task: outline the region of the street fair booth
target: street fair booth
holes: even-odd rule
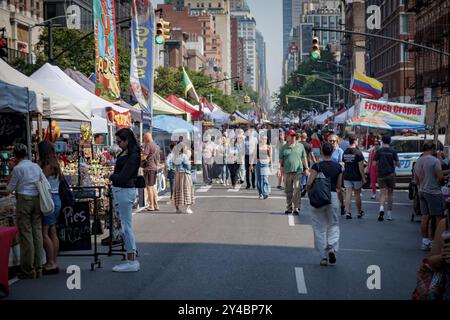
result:
[[[188,116],[186,120],[189,122],[194,121],[200,121],[202,118],[202,112],[201,112],[188,102],[185,100],[181,98],[179,98],[173,95],[170,96],[165,99],[178,108],[182,110],[188,114]]]
[[[250,119],[249,121],[248,117],[238,110],[236,110],[231,116],[232,121],[232,125],[245,125],[250,124]]]
[[[392,131],[409,130],[421,131],[426,129],[425,123],[426,107],[425,105],[421,105],[405,104],[401,103],[366,99],[361,99],[355,116],[346,121],[348,126],[356,126],[362,128],[373,128]],[[369,133],[368,129],[365,130],[366,137],[365,141],[368,141],[367,137]]]
[[[313,118],[313,123],[317,125],[324,125],[326,121],[329,117],[333,115],[334,114],[330,111],[327,111]]]
[[[185,111],[166,100],[156,93],[154,93],[153,98],[153,114],[154,116],[163,115],[170,115],[174,116],[183,117],[185,118],[187,114],[186,111]]]
[[[218,106],[215,103],[210,104],[214,107],[212,111],[210,109],[206,108],[203,110],[205,117],[206,118],[211,121],[215,124],[220,126],[225,124],[229,124],[231,120],[230,119],[230,114],[224,111]]]

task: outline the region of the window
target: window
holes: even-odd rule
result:
[[[409,19],[408,15],[404,14],[401,14],[400,17],[400,34],[407,34],[409,30]]]
[[[406,44],[400,44],[400,61],[403,62],[408,62],[409,60],[409,52]]]
[[[335,28],[335,18],[334,16],[330,16],[330,28]]]
[[[322,25],[323,27],[327,27],[328,25],[327,18],[329,17],[325,16],[322,16]]]
[[[320,27],[320,17],[318,16],[314,16],[314,26],[316,27]]]

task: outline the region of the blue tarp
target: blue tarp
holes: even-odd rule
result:
[[[198,129],[184,120],[180,118],[171,116],[161,115],[162,116],[157,116],[153,118],[152,127],[158,131],[162,131],[170,133],[190,132],[198,131]]]
[[[32,91],[30,91],[26,88],[21,87],[9,84],[0,80],[0,112],[20,112],[18,113],[37,112],[36,101],[36,94]]]
[[[393,130],[425,130],[426,128],[425,124],[422,124],[418,122],[400,121],[386,121],[386,122],[392,129]]]

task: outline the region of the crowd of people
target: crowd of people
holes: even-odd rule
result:
[[[395,170],[400,164],[398,154],[391,146],[391,136],[371,136],[360,143],[357,136],[349,132],[341,139],[333,131],[321,131],[312,127],[291,128],[249,125],[246,129],[229,130],[225,129],[217,136],[205,134],[202,149],[203,184],[208,185],[215,184],[237,188],[246,183],[246,190],[254,189],[257,197],[263,201],[271,196],[270,175],[276,175],[277,189],[284,190],[286,198],[285,214],[299,215],[302,209],[301,198],[314,189],[321,179],[326,179],[322,206],[312,206],[312,222],[316,248],[320,254],[320,266],[333,265],[337,262],[340,233],[339,224],[340,216],[353,219],[352,196],[355,201],[357,219],[365,217],[360,194],[370,180],[371,200],[377,200],[377,185],[380,190],[379,200],[378,221],[393,221],[394,190],[396,186]],[[137,182],[142,173],[147,194],[147,212],[159,211],[156,177],[159,170],[165,169],[170,186],[170,201],[177,213],[182,213],[182,208],[186,207],[186,213],[191,215],[195,203],[192,173],[194,151],[191,145],[180,140],[171,144],[169,153],[165,156],[148,132],[141,147],[130,129],[121,129],[115,134],[116,142],[121,151],[115,160],[114,172],[109,178],[112,185],[113,203],[120,216],[124,243],[127,254],[127,261],[113,268],[114,272],[134,272],[140,270],[132,221],[132,213],[137,193]],[[16,192],[18,198],[17,213],[21,247],[21,269],[20,278],[37,278],[44,274],[55,274],[59,272],[57,260],[58,248],[58,239],[55,225],[62,205],[59,195],[63,176],[53,145],[45,141],[38,144],[38,164],[27,160],[28,151],[26,145],[15,145],[14,154],[16,162],[8,188],[10,192]],[[442,234],[448,227],[447,210],[442,191],[442,185],[450,172],[441,153],[434,142],[424,142],[422,155],[417,161],[414,168],[413,179],[419,190],[420,210],[422,214],[422,250],[431,250],[430,264],[437,269],[443,267],[443,260],[450,258],[450,244]],[[43,179],[51,193],[55,208],[53,213],[44,217],[40,211],[39,192],[35,183]],[[360,147],[363,143],[368,147],[369,155],[367,164]],[[43,247],[46,254],[46,264],[41,266]]]

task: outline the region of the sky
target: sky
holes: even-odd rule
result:
[[[257,28],[264,36],[266,43],[266,54],[267,76],[271,94],[274,92],[279,90],[282,80],[282,53],[283,49],[282,16],[282,0],[247,0],[252,13],[256,21]],[[164,3],[164,0],[156,0],[152,2],[155,7],[157,4]]]

